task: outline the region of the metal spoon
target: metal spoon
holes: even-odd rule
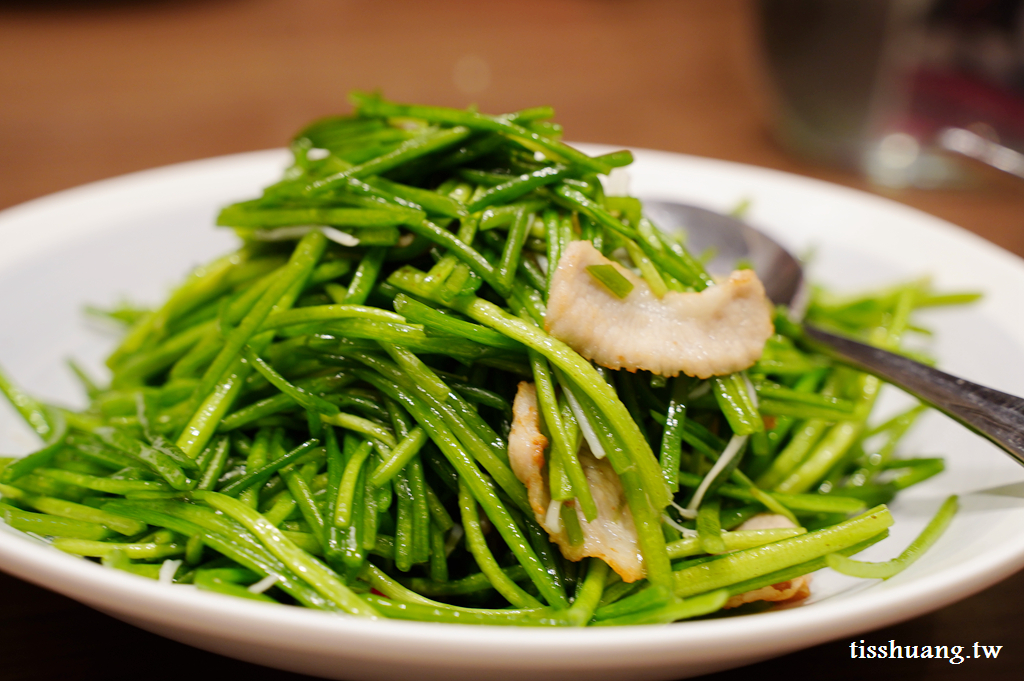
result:
[[[816,349],[840,361],[877,376],[926,402],[1001,447],[1020,463],[1024,464],[1024,399],[969,382],[896,354],[827,332],[803,323],[804,340]],[[801,265],[789,252],[769,237],[737,219],[697,207],[661,201],[644,201],[644,211],[653,222],[665,230],[685,230],[688,244],[695,253],[713,247],[717,256],[707,265],[711,272],[729,272],[738,260],[744,259],[751,263],[764,284],[769,297],[774,303],[789,306],[799,320],[806,306],[806,288]]]

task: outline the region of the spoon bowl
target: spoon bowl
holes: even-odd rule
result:
[[[802,331],[805,343],[837,360],[874,375],[926,402],[999,446],[1019,463],[1024,464],[1024,399],[985,387],[943,372],[898,354],[830,333],[803,322]],[[645,214],[663,230],[685,232],[688,246],[692,252],[699,254],[711,248],[715,256],[706,264],[711,274],[728,274],[737,262],[748,261],[762,280],[769,299],[775,304],[789,307],[793,321],[801,320],[807,304],[807,287],[800,262],[783,247],[768,236],[736,218],[693,206],[664,201],[644,201]]]
[[[807,291],[801,263],[779,244],[768,236],[734,217],[694,206],[664,201],[644,201],[644,212],[660,229],[685,232],[687,246],[695,255],[711,251],[713,257],[705,264],[710,274],[727,276],[741,260],[749,262],[760,277],[770,300],[777,305],[783,305],[802,314],[806,301]]]

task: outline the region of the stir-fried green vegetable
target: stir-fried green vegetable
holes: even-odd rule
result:
[[[953,511],[950,504],[906,556],[875,567],[845,557],[883,539],[892,520],[884,505],[896,492],[942,471],[941,459],[896,459],[896,445],[924,408],[917,406],[877,426],[869,420],[881,383],[804,349],[798,328],[780,311],[760,361],[744,372],[703,380],[597,367],[543,329],[553,272],[572,241],[584,240],[641,277],[656,297],[716,285],[677,236],[657,232],[635,198],[605,196],[599,176],[631,162],[628,151],[591,158],[563,143],[547,107],[502,115],[391,103],[375,95],[355,94],[355,114],[316,121],[293,140],[294,165],[259,197],[226,207],[217,221],[241,237],[241,249],[193,272],[160,308],[126,318],[131,326],[108,362],[112,377],[106,389],[84,379],[91,406],[77,413],[42,404],[0,376],[0,387],[46,445],[24,458],[2,460],[0,513],[10,526],[48,539],[56,548],[134,573],[248,598],[368,616],[469,623],[573,626],[667,622],[712,613],[747,592],[830,565],[854,574],[889,577],[935,539]],[[808,312],[812,320],[898,351],[915,307],[963,300],[938,297],[921,281],[873,295],[843,300],[819,291]],[[558,527],[568,547],[583,547],[598,518],[599,493],[581,455],[604,456],[621,491],[644,567],[642,580],[623,579],[598,557],[570,561],[548,536]],[[551,511],[540,519],[508,453],[514,397],[521,380],[535,385],[540,426],[548,442],[543,469]],[[591,276],[621,300],[634,288],[614,265],[588,267]],[[738,529],[744,521],[764,511],[797,521],[790,528]]]

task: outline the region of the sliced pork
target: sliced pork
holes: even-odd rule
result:
[[[732,597],[726,602],[725,608],[733,608],[748,603],[759,601],[779,602],[786,601],[797,601],[807,598],[810,594],[811,575],[804,575],[796,578],[750,591]],[[740,530],[754,530],[797,527],[790,519],[782,515],[763,513],[752,517],[735,529]]]
[[[579,454],[597,509],[597,516],[593,522],[587,522],[581,510],[570,502],[566,502],[577,514],[585,540],[580,546],[572,546],[560,522],[548,522],[551,500],[547,469],[544,456],[548,441],[541,431],[536,390],[532,383],[520,382],[513,406],[513,421],[508,443],[508,450],[511,467],[517,477],[527,488],[531,507],[537,520],[568,560],[578,561],[586,557],[596,557],[605,561],[627,583],[643,578],[645,572],[636,530],[619,478],[607,461],[596,459],[584,445]]]
[[[765,342],[773,332],[772,309],[760,280],[752,270],[735,271],[727,280],[698,293],[669,291],[660,300],[641,277],[605,257],[588,241],[571,242],[560,260],[552,281],[544,326],[550,334],[566,343],[583,356],[611,369],[646,370],[662,376],[675,376],[680,373],[701,378],[728,374],[748,368],[760,358]],[[587,272],[587,266],[612,264],[634,287],[624,298],[619,298]]]

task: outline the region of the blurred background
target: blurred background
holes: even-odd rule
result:
[[[570,140],[660,149],[776,168],[877,193],[956,223],[1024,257],[1024,4],[1019,0],[524,0],[515,3],[340,0],[156,0],[88,1],[3,0],[0,11],[0,209],[94,180],[171,163],[285,145],[298,128],[313,117],[347,111],[346,93],[352,89],[381,89],[390,99],[503,112],[547,103],[554,106]],[[200,668],[258,678],[297,678],[237,663],[160,639],[1,574],[0,640],[3,650],[0,679],[129,677],[144,669],[154,679]],[[1018,678],[1024,637],[1014,625],[1024,601],[1024,579],[1020,575],[978,596],[927,617],[871,634],[871,639],[960,644],[979,640],[1004,644],[1007,657],[987,664],[983,678]],[[866,669],[848,660],[848,642],[838,642],[757,666],[759,672],[814,675],[826,665],[835,679],[860,678]],[[884,670],[914,678],[949,679],[962,670],[939,662],[888,663]],[[45,657],[34,652],[41,639],[56,645]],[[109,663],[111,640],[120,642],[116,664]],[[717,675],[717,679],[737,678],[751,669]]]
[[[767,166],[880,192],[966,227],[1018,254],[1024,254],[1024,182],[1011,173],[1024,174],[1024,13],[1018,0],[746,0],[521,0],[517,3],[289,0],[0,1],[0,136],[0,208],[92,180],[169,163],[283,145],[311,117],[348,110],[345,94],[353,88],[380,89],[391,99],[501,111],[551,103],[572,140],[656,148]],[[1004,166],[997,171],[949,148]]]

